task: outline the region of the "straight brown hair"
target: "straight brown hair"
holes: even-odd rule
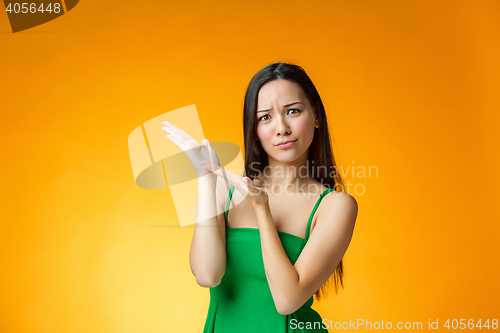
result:
[[[330,143],[330,137],[326,115],[322,101],[316,88],[302,67],[290,63],[276,62],[261,69],[252,78],[247,88],[244,101],[243,119],[245,162],[244,175],[254,179],[260,175],[268,165],[268,157],[257,138],[256,130],[257,122],[256,112],[259,91],[263,85],[274,80],[283,79],[298,83],[305,93],[319,121],[319,128],[315,129],[314,136],[308,154],[309,164],[316,167],[319,171],[313,173],[313,178],[325,186],[343,192],[345,188],[344,182],[338,171]],[[336,295],[339,288],[343,287],[344,267],[342,259],[332,275],[315,294],[318,301],[322,295],[326,295],[331,283],[334,287]],[[329,174],[328,170],[335,170]]]

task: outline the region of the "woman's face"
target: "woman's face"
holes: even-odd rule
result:
[[[263,85],[259,91],[256,116],[257,120],[256,131],[257,136],[263,148],[271,159],[283,162],[292,162],[303,156],[307,151],[313,140],[315,127],[320,127],[309,101],[301,87],[296,83],[288,80],[278,79],[269,82]],[[277,145],[284,141],[295,141],[285,145]]]

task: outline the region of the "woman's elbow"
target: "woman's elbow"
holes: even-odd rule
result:
[[[298,309],[295,309],[291,307],[287,306],[289,307],[277,307],[277,311],[282,315],[288,315],[293,313]]]
[[[219,285],[221,281],[221,278],[206,276],[195,276],[197,284],[203,287],[207,288],[211,288],[215,287]]]
[[[277,308],[278,313],[280,313],[282,315],[288,315],[294,312],[292,311],[290,311],[286,309],[283,309]]]
[[[301,306],[295,306],[295,305],[292,301],[288,299],[285,299],[280,302],[275,302],[277,312],[281,314],[282,315],[288,315],[293,313],[298,310]]]
[[[202,277],[196,277],[196,283],[201,286],[205,288],[210,288],[217,287],[220,283],[221,280],[219,279],[213,279]]]

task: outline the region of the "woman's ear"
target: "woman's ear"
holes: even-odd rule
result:
[[[315,118],[315,128],[319,128],[318,112],[317,108],[315,107],[313,107],[313,110]]]

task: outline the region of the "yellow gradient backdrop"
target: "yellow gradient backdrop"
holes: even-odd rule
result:
[[[3,5],[0,14],[1,143],[0,333],[123,333],[202,332],[208,307],[209,291],[197,285],[189,267],[188,256],[193,227],[180,228],[169,190],[144,190],[134,183],[126,140],[133,129],[157,115],[195,103],[207,139],[234,142],[243,148],[242,107],[245,88],[253,74],[272,61],[290,61],[304,67],[319,90],[328,113],[337,157],[353,186],[348,191],[358,200],[359,212],[353,240],[345,256],[345,290],[333,298],[312,305],[325,318],[339,322],[360,319],[397,322],[438,320],[441,327],[446,319],[499,319],[499,277],[498,148],[500,69],[500,5],[498,1],[282,1],[222,2],[188,1],[106,1],[85,0],[65,16],[24,32],[12,34]],[[379,171],[365,178],[356,171],[373,166]]]

